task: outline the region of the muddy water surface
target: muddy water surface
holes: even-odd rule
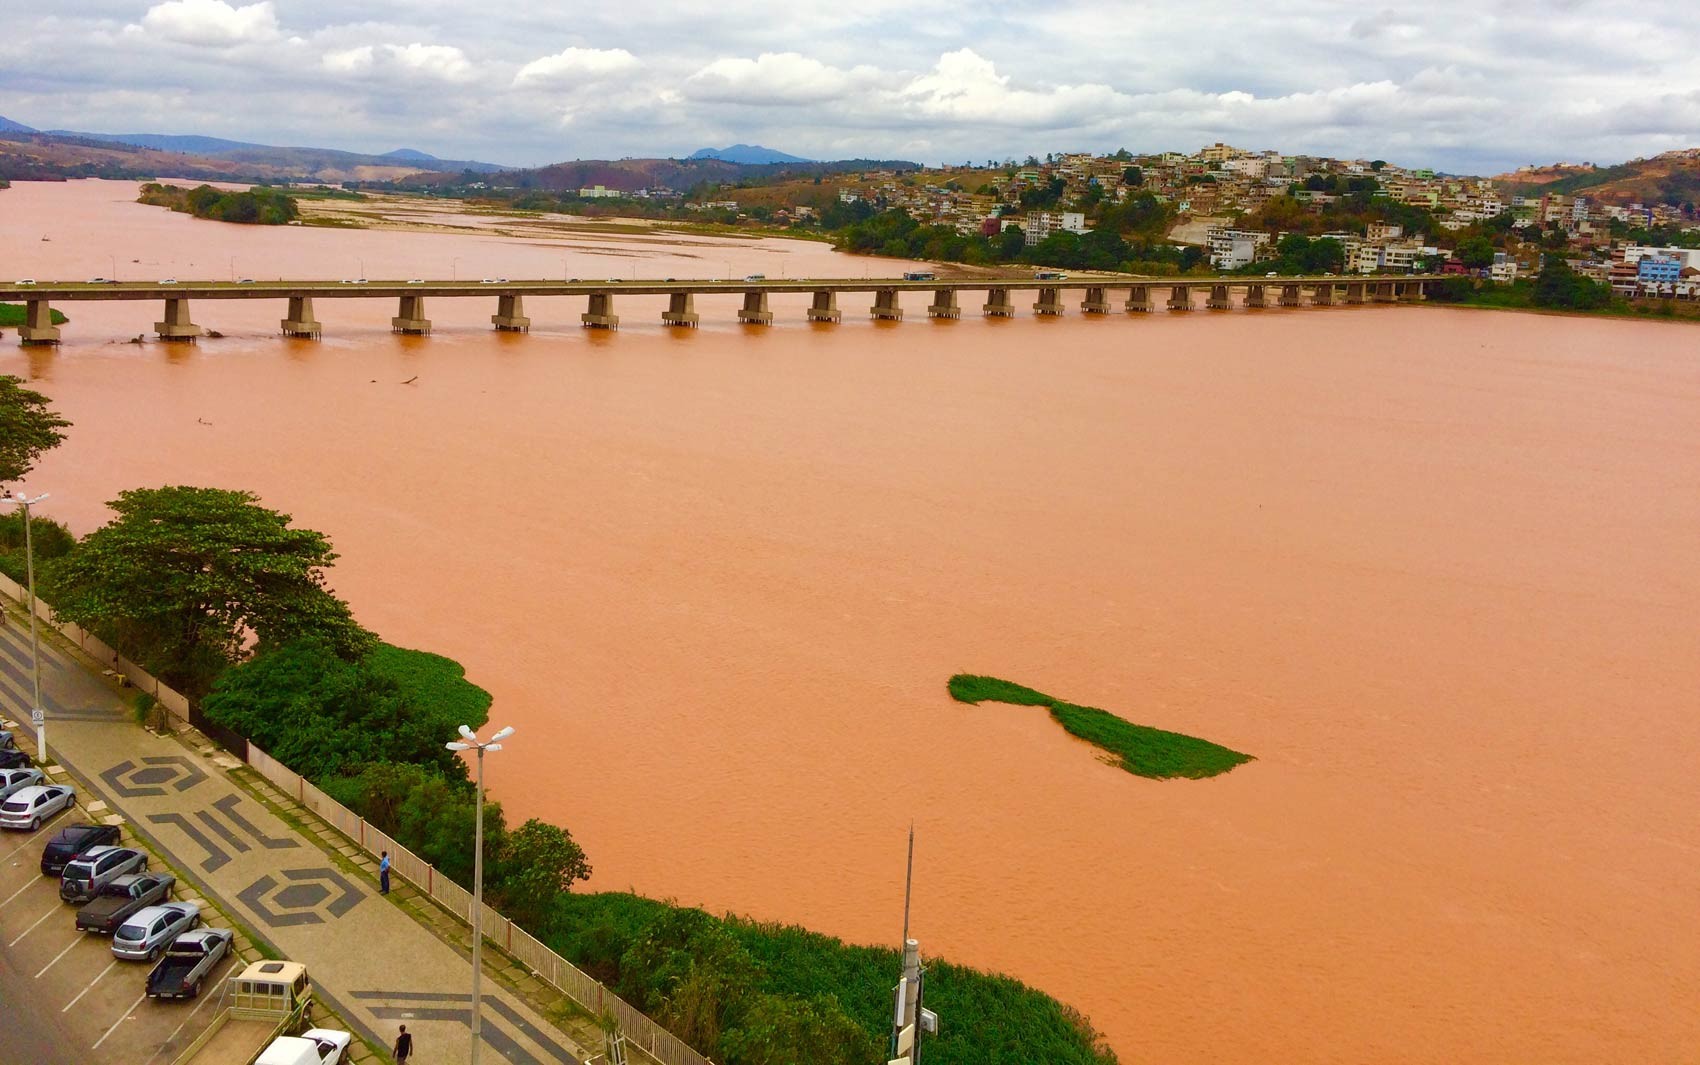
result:
[[[196,320],[228,335],[193,347],[119,344],[158,317],[152,304],[74,305],[60,350],[0,349],[0,372],[30,374],[77,427],[30,481],[82,532],[121,488],[173,481],[248,488],[336,542],[336,589],[385,637],[459,658],[520,733],[489,770],[508,812],[568,823],[595,860],[597,888],[631,888],[884,943],[898,938],[904,831],[918,826],[916,927],[927,951],[1019,975],[1085,1010],[1129,1061],[1627,1062],[1685,1060],[1700,1034],[1700,392],[1700,329],[1410,307],[871,325],[852,296],[841,327],[805,326],[800,301],[776,301],[776,328],[735,327],[731,297],[698,300],[702,330],[662,331],[657,301],[629,300],[617,335],[577,329],[578,300],[528,300],[530,336],[492,335],[484,301],[435,301],[432,338],[391,337],[387,301],[321,302],[322,343],[275,338],[279,304],[196,304]],[[127,184],[79,183],[0,191],[0,255],[13,276],[507,276],[857,275],[865,264],[798,242],[560,245],[477,236],[226,227],[132,205]],[[1036,710],[951,703],[943,682],[960,670],[993,673],[1253,753],[1259,760],[1212,781],[1151,783],[1105,765]]]

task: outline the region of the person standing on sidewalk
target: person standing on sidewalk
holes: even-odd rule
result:
[[[386,851],[382,851],[379,868],[380,890],[381,894],[387,895],[390,891],[390,877],[391,861]]]
[[[412,1036],[408,1033],[405,1025],[400,1025],[399,1033],[394,1045],[393,1056],[398,1065],[404,1065],[411,1058],[412,1050]]]

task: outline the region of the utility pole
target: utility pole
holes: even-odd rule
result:
[[[445,743],[447,749],[458,752],[473,750],[477,752],[474,858],[474,893],[472,907],[472,966],[470,1032],[471,1036],[470,1065],[479,1065],[481,1045],[481,973],[483,928],[483,768],[485,752],[502,750],[501,742],[513,734],[514,729],[509,726],[496,732],[489,741],[479,741],[471,728],[463,724],[457,730],[464,739]]]
[[[19,506],[23,517],[26,545],[26,570],[32,655],[33,701],[31,719],[35,727],[37,740],[37,761],[44,764],[49,760],[45,731],[45,713],[42,701],[37,606],[35,587],[30,506],[49,498],[45,493],[32,498],[8,494],[0,498],[0,502],[9,502]]]
[[[913,873],[914,829],[910,826],[906,873],[901,976],[894,995],[894,1019],[888,1054],[890,1061],[918,1065],[920,1058],[920,1037],[922,1032],[937,1033],[937,1015],[924,1008],[924,970],[920,963],[919,942],[909,936]]]

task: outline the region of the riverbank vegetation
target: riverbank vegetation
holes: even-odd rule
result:
[[[1102,709],[1072,704],[1012,682],[989,676],[957,674],[948,681],[948,690],[955,700],[972,704],[988,701],[1030,706],[1044,706],[1065,730],[1114,756],[1115,763],[1130,773],[1155,779],[1184,778],[1204,778],[1224,773],[1243,763],[1252,760],[1250,756],[1199,738],[1129,722]]]
[[[1432,303],[1500,309],[1549,311],[1637,318],[1700,320],[1700,303],[1670,299],[1627,298],[1615,295],[1607,284],[1586,277],[1574,271],[1560,254],[1548,254],[1536,276],[1507,283],[1495,283],[1465,276],[1449,278],[1427,288],[1427,300]]]
[[[116,517],[46,565],[46,584],[59,616],[83,625],[123,653],[191,694],[191,718],[232,747],[251,740],[455,881],[470,886],[475,793],[464,763],[442,747],[459,725],[483,726],[491,699],[448,658],[387,644],[360,626],[327,585],[324,571],[336,557],[323,534],[302,529],[246,492],[175,486],[126,492],[110,503]],[[715,1060],[732,1065],[876,1065],[885,1060],[892,987],[900,968],[897,950],[856,946],[808,931],[621,893],[577,894],[570,889],[592,873],[589,858],[565,828],[534,820],[510,827],[498,802],[485,807],[485,887],[491,904]],[[928,1059],[942,1065],[1045,1061],[1065,1065],[1110,1065],[1116,1059],[1078,1013],[1019,981],[934,960],[928,966],[927,1003],[947,1018],[943,1033],[927,1041]]]
[[[0,303],[0,327],[20,327],[26,323],[27,309],[23,304]],[[53,325],[62,325],[69,321],[67,317],[57,309],[50,309],[50,318]]]
[[[0,486],[21,479],[31,471],[39,455],[55,447],[65,439],[64,430],[72,424],[49,408],[47,396],[26,387],[23,379],[12,375],[0,375]]]
[[[158,183],[147,183],[142,186],[137,202],[164,207],[205,219],[247,224],[280,225],[299,219],[299,210],[295,197],[273,188],[257,186],[243,192],[223,190],[204,184],[191,189]]]

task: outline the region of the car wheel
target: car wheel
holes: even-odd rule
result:
[[[32,832],[39,831],[41,820],[38,816],[29,822],[28,831]]]
[[[146,872],[148,868],[148,860],[144,857],[137,868],[136,872]]]
[[[147,955],[147,961],[152,962],[156,961],[160,953],[161,947],[157,945],[150,949]]]
[[[192,985],[191,992],[191,997],[198,998],[201,992],[202,986],[202,980],[198,980]]]

